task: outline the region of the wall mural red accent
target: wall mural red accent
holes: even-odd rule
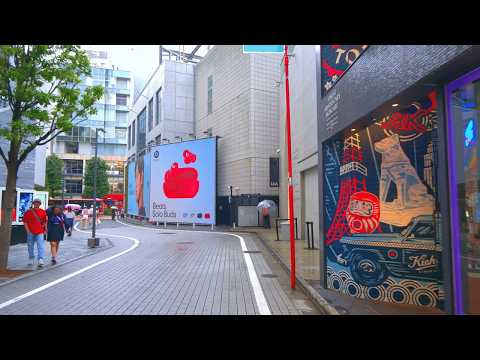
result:
[[[200,184],[198,180],[198,171],[194,168],[180,168],[178,163],[174,162],[169,170],[165,172],[163,187],[164,193],[167,198],[194,198],[198,193]],[[196,155],[186,149],[183,153],[184,164],[194,163],[196,160]]]
[[[435,200],[438,189],[436,173],[435,155],[438,136],[436,129],[436,93],[432,91],[424,96],[377,120],[373,118],[368,126],[359,130],[360,124],[356,124],[333,136],[322,144],[323,158],[323,199],[327,288],[358,298],[402,304],[443,308],[445,296],[442,275],[442,246],[438,233],[441,217]]]
[[[380,204],[377,196],[369,192],[361,191],[362,192],[357,192],[351,195],[349,205],[346,211],[346,216],[349,228],[351,233],[371,233],[378,229],[380,217]]]

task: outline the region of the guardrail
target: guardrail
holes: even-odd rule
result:
[[[314,242],[314,237],[313,222],[305,222],[305,223],[307,227],[307,249],[315,249]],[[311,241],[311,245],[310,247],[310,243]]]

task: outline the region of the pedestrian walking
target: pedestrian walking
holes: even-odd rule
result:
[[[67,207],[65,214],[64,212],[65,218],[65,229],[67,233],[68,236],[71,236],[72,234],[73,229],[75,221],[75,214],[72,210],[71,207]]]
[[[111,209],[111,213],[112,219],[114,222],[116,218],[116,209]]]
[[[270,228],[270,214],[269,209],[268,207],[264,207],[262,208],[262,212],[264,223],[264,228]]]
[[[89,218],[88,210],[86,206],[84,206],[82,210],[81,217],[82,215],[82,228],[85,228],[88,222]]]
[[[56,259],[58,252],[59,247],[59,243],[63,240],[65,232],[65,217],[62,211],[59,207],[54,207],[53,211],[48,218],[48,230],[47,241],[50,242],[51,252],[52,257],[51,260],[52,265],[55,265],[57,263]]]
[[[41,200],[37,198],[33,200],[33,207],[24,214],[23,221],[27,236],[27,245],[29,257],[29,266],[33,266],[35,258],[34,251],[34,244],[37,243],[37,253],[38,267],[41,268],[44,264],[44,238],[47,231],[47,215],[46,211],[40,208]]]

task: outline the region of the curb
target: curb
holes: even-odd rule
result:
[[[62,266],[89,256],[97,254],[114,247],[114,244],[107,237],[103,239],[108,242],[108,245],[103,248],[98,249],[97,251],[79,256],[65,261],[58,265],[43,268],[42,270],[32,271],[14,278],[10,280],[0,283],[0,288],[4,286],[23,279],[42,273]]]
[[[304,293],[322,310],[328,315],[340,315],[340,313],[321,296],[302,276],[297,273],[295,276],[297,282]],[[248,232],[255,234],[262,243],[271,253],[274,258],[279,262],[282,267],[288,274],[290,276],[291,272],[288,265],[282,258],[277,251],[270,247],[265,239],[257,233],[253,232]]]

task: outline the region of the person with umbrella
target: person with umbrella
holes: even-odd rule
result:
[[[271,200],[262,200],[257,206],[261,211],[263,219],[263,222],[264,228],[270,228],[270,210],[272,207],[276,207],[276,204]]]

